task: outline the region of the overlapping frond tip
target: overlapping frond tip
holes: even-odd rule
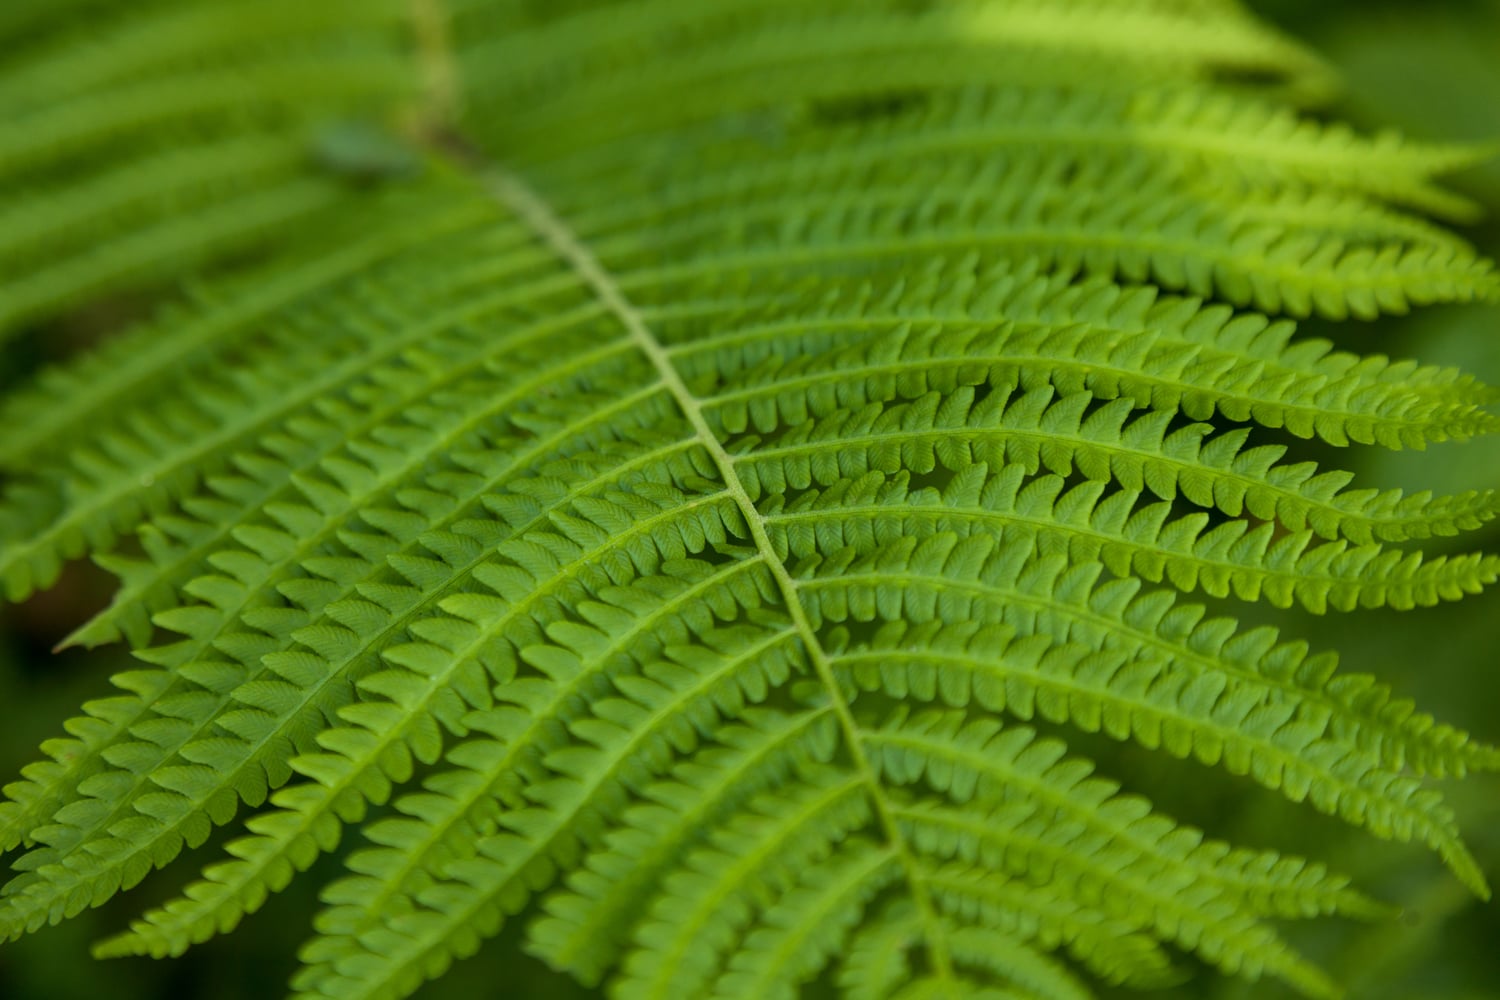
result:
[[[126,640],[137,660],[5,789],[0,837],[18,872],[0,893],[0,934],[10,939],[99,904],[255,808],[201,878],[97,949],[101,955],[174,955],[236,925],[325,854],[347,847],[291,987],[300,998],[404,998],[523,913],[535,954],[618,998],[782,998],[817,978],[848,998],[1086,998],[1097,981],[1149,989],[1180,978],[1186,952],[1231,975],[1278,977],[1313,998],[1339,987],[1283,939],[1282,919],[1390,912],[1319,862],[1225,841],[1171,818],[1067,745],[1073,733],[1100,734],[1228,772],[1381,837],[1429,846],[1478,895],[1490,891],[1435,780],[1500,768],[1500,753],[1302,641],[1230,618],[1229,600],[1328,611],[1434,606],[1495,583],[1500,558],[1415,544],[1483,528],[1500,510],[1493,493],[1405,494],[1305,460],[1300,442],[1416,449],[1494,432],[1494,390],[1460,371],[1350,352],[1295,333],[1299,317],[1360,318],[1500,294],[1494,267],[1438,222],[1475,211],[1439,180],[1476,153],[1317,124],[1297,110],[1331,86],[1319,60],[1226,0],[433,0],[332,3],[12,1],[1,15],[0,336],[19,344],[90,303],[150,303],[149,317],[10,389],[0,406],[0,582],[18,603],[87,553],[121,579],[114,602],[70,639],[88,647]]]

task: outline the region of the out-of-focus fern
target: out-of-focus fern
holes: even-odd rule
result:
[[[1293,108],[1330,86],[1318,60],[1225,0],[661,0],[69,3],[15,0],[0,17],[2,329],[14,339],[106,295],[157,293],[165,276],[207,276],[148,321],[21,385],[0,406],[0,577],[12,602],[52,584],[65,561],[88,552],[122,579],[116,600],[72,641],[129,641],[140,660],[5,790],[0,846],[20,853],[0,901],[0,934],[13,937],[107,900],[255,806],[225,858],[99,953],[169,955],[232,927],[357,827],[346,875],[329,886],[293,988],[303,997],[405,997],[531,906],[530,948],[551,964],[624,997],[783,997],[821,975],[850,997],[1088,997],[1090,979],[1147,987],[1172,981],[1176,950],[1243,977],[1277,976],[1314,997],[1338,988],[1280,937],[1277,919],[1386,912],[1320,863],[1217,841],[1160,813],[1066,746],[1072,732],[1099,733],[1241,776],[1382,837],[1430,846],[1476,894],[1490,891],[1434,781],[1500,766],[1500,754],[1304,643],[1206,611],[1203,596],[1331,611],[1427,606],[1478,591],[1500,572],[1490,555],[1425,556],[1410,543],[1478,528],[1497,513],[1492,493],[1400,495],[1288,456],[1288,437],[1402,450],[1494,431],[1494,390],[1455,370],[1351,354],[1296,335],[1291,318],[1348,319],[1497,295],[1493,268],[1436,221],[1474,213],[1436,180],[1476,154],[1311,123]]]

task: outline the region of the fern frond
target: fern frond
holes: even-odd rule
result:
[[[1200,676],[1222,677],[1252,703],[1264,706],[1280,702],[1301,710],[1304,722],[1342,744],[1346,753],[1372,753],[1389,769],[1439,775],[1497,768],[1496,749],[1472,741],[1467,735],[1410,712],[1410,706],[1392,702],[1389,690],[1367,677],[1334,674],[1336,657],[1326,654],[1309,656],[1305,643],[1279,643],[1275,629],[1238,630],[1236,623],[1226,618],[1206,618],[1202,606],[1181,604],[1167,591],[1142,592],[1139,580],[1098,581],[1103,569],[1097,564],[1071,566],[1060,556],[1035,557],[1024,547],[997,550],[985,539],[969,539],[959,548],[957,535],[895,539],[876,557],[848,549],[811,565],[804,587],[813,594],[824,594],[840,616],[859,622],[904,620],[925,625],[951,615],[956,619],[1007,626],[1023,636],[1049,636],[1059,643],[1076,642],[1098,651],[1110,648],[1139,649]]]
[[[697,377],[759,385],[748,371],[790,355],[845,361],[829,349],[842,341],[871,358],[893,362],[906,352],[963,372],[962,359],[990,360],[991,378],[1001,385],[1091,392],[1102,399],[1129,398],[1140,408],[1178,410],[1198,421],[1216,416],[1284,429],[1299,437],[1407,448],[1494,430],[1494,390],[1450,370],[1332,351],[1328,342],[1292,339],[1294,327],[1190,300],[1162,297],[1152,288],[1121,287],[1100,281],[1071,282],[957,260],[890,277],[889,282],[823,282],[761,302],[729,299],[720,283],[700,307],[673,305],[646,312],[674,343],[674,354]],[[736,414],[732,427],[748,420]]]
[[[312,169],[313,138],[327,120],[370,114],[410,91],[408,64],[400,48],[400,11],[387,3],[301,5],[276,1],[268,4],[152,5],[126,15],[102,11],[86,29],[69,22],[77,3],[62,4],[50,17],[59,30],[34,45],[10,46],[0,68],[0,218],[6,222],[0,255],[7,272],[6,296],[0,302],[0,338],[11,337],[20,325],[46,319],[86,298],[146,287],[189,268],[223,262],[254,247],[282,247],[297,227],[321,225],[350,209],[351,190],[328,172]]]
[[[1477,553],[1424,559],[1421,553],[1384,549],[1377,543],[1352,548],[1344,541],[1315,543],[1310,529],[1278,535],[1271,522],[1252,527],[1248,520],[1228,520],[1213,527],[1206,512],[1173,517],[1171,503],[1159,502],[1136,507],[1141,494],[1125,489],[1108,494],[1104,483],[1085,482],[1068,490],[1065,479],[1049,473],[1028,479],[1023,466],[1010,465],[993,474],[981,463],[956,475],[941,492],[928,487],[914,489],[906,470],[891,478],[876,472],[842,480],[829,489],[767,497],[768,519],[778,547],[801,559],[832,548],[865,547],[907,524],[921,524],[929,531],[952,530],[965,537],[992,535],[1010,543],[1064,551],[1075,561],[1100,563],[1118,576],[1168,582],[1185,592],[1200,589],[1213,596],[1266,601],[1283,608],[1299,604],[1314,612],[1388,606],[1403,610],[1459,599],[1494,581],[1500,573],[1500,558]]]
[[[1246,627],[1184,593],[1316,611],[1425,607],[1477,592],[1500,578],[1500,557],[1415,544],[1484,528],[1500,511],[1493,492],[1401,493],[1296,457],[1285,438],[1415,449],[1495,432],[1497,391],[1460,371],[1335,349],[1278,316],[1361,317],[1500,294],[1495,269],[1460,238],[1414,213],[1470,214],[1439,180],[1477,154],[1310,122],[1286,106],[1327,86],[1326,68],[1227,0],[723,0],[462,0],[419,6],[421,44],[408,42],[397,4],[159,3],[111,13],[93,33],[18,0],[0,37],[37,37],[0,65],[0,262],[0,336],[191,267],[195,291],[84,355],[47,369],[0,401],[0,580],[12,602],[53,584],[66,560],[89,554],[122,579],[113,604],[71,637],[83,646],[127,639],[144,668],[122,673],[5,791],[0,838],[18,873],[0,892],[0,936],[10,939],[103,902],[255,808],[201,878],[97,948],[99,955],[173,955],[234,927],[353,834],[292,986],[306,1000],[400,1000],[529,910],[528,948],[553,966],[623,997],[787,998],[821,977],[852,997],[1086,998],[1089,979],[1149,989],[1179,981],[1173,951],[1250,980],[1272,976],[1315,998],[1339,987],[1284,939],[1278,920],[1390,913],[1320,862],[1226,841],[1169,817],[1111,771],[1106,740],[1085,760],[1067,747],[1072,732],[1099,733],[1248,780],[1382,838],[1425,844],[1478,896],[1490,889],[1434,779],[1500,769],[1500,752],[1274,627]]]
[[[1103,897],[1102,905],[1118,914],[1117,899],[1138,910],[1137,918],[1157,935],[1176,940],[1228,972],[1246,974],[1255,979],[1268,972],[1288,982],[1307,996],[1335,996],[1338,990],[1326,976],[1299,956],[1269,927],[1215,905],[1207,894],[1170,894],[1164,886],[1147,885],[1095,863],[1080,844],[1062,850],[1048,835],[1055,832],[1021,809],[1003,809],[987,812],[924,803],[902,809],[898,814],[904,830],[922,853],[1002,871],[1010,865],[1040,871],[1070,895]]]
[[[1405,312],[1413,305],[1496,298],[1500,285],[1493,268],[1464,246],[1382,240],[1367,243],[1328,231],[1290,232],[1283,219],[1261,222],[1247,206],[1233,216],[1183,195],[1145,170],[1074,169],[1070,164],[985,164],[966,176],[945,177],[934,194],[931,179],[888,190],[873,188],[865,198],[835,197],[798,205],[767,198],[768,205],[740,204],[737,221],[707,215],[603,244],[606,251],[624,258],[697,258],[676,267],[647,268],[626,277],[627,286],[649,296],[653,289],[719,272],[770,272],[791,263],[807,267],[829,266],[838,261],[870,268],[904,262],[912,253],[952,253],[974,248],[988,261],[1039,261],[1049,269],[1090,273],[1225,299],[1235,305],[1298,316],[1317,313],[1333,320]],[[917,198],[928,201],[919,215],[909,211]]]
[[[746,483],[757,495],[831,486],[871,471],[929,473],[941,464],[958,473],[976,461],[1000,467],[1014,462],[1034,474],[1043,468],[1065,479],[1076,471],[1091,481],[1109,482],[1171,502],[1180,494],[1199,507],[1279,522],[1294,531],[1309,527],[1323,538],[1364,543],[1450,535],[1479,527],[1496,516],[1496,498],[1490,493],[1438,498],[1377,491],[1341,492],[1353,476],[1336,472],[1319,474],[1311,462],[1289,467],[1275,464],[1286,450],[1279,446],[1245,447],[1251,435],[1247,428],[1214,437],[1211,424],[1193,424],[1173,430],[1170,412],[1134,413],[1131,400],[1116,399],[1100,407],[1088,391],[1058,398],[1052,386],[1008,396],[993,392],[979,402],[972,386],[961,386],[946,396],[934,390],[901,405],[874,403],[852,412],[846,407],[832,417],[784,430],[768,448],[746,437]],[[760,368],[758,382],[788,410],[786,382]],[[865,375],[872,367],[853,364],[856,358],[846,352],[839,360],[839,371]],[[803,375],[808,397],[824,390]],[[750,409],[762,398],[735,394]]]
[[[835,663],[856,689],[892,692],[898,697],[965,703],[970,697],[991,711],[1005,711],[1027,720],[1037,717],[1139,742],[1147,747],[1241,772],[1297,801],[1308,800],[1321,809],[1395,839],[1420,839],[1439,852],[1459,876],[1481,896],[1489,893],[1484,877],[1458,837],[1453,818],[1436,793],[1338,747],[1336,741],[1319,741],[1312,726],[1298,725],[1285,708],[1258,709],[1252,700],[1228,698],[1218,710],[1216,706],[1226,687],[1222,679],[1188,679],[1118,653],[1101,653],[1041,642],[1005,644],[1006,631],[998,628],[953,630],[884,628],[867,649],[840,651]]]
[[[926,877],[945,910],[965,926],[989,928],[1049,951],[1065,948],[1070,956],[1101,979],[1147,989],[1168,986],[1182,980],[1159,943],[1130,916],[1122,919],[1106,913],[1093,902],[1082,902],[1018,878],[954,861],[933,867]],[[844,971],[854,974],[863,956],[852,951]],[[908,952],[921,941],[913,936],[907,943]]]
[[[1381,910],[1347,887],[1347,879],[1331,878],[1319,867],[1269,852],[1232,851],[1227,845],[1203,841],[1200,833],[1153,814],[1145,801],[1115,795],[1118,786],[1089,777],[1093,765],[1078,759],[1062,760],[1063,744],[1037,739],[1025,728],[1004,730],[991,720],[966,723],[962,713],[930,713],[913,718],[903,710],[871,732],[867,739],[882,774],[898,785],[909,785],[923,780],[958,804],[979,801],[996,807],[1017,801],[1056,822],[1079,825],[1109,851],[1098,859],[1104,868],[1140,874],[1142,884],[1159,884],[1177,877],[1218,886],[1235,909],[1265,915],[1296,917],[1342,912],[1371,916]]]
[[[475,119],[533,156],[551,149],[593,145],[618,137],[665,132],[748,109],[795,107],[798,103],[937,90],[979,82],[1072,83],[1086,64],[1092,77],[1116,84],[1210,78],[1221,73],[1255,71],[1304,89],[1319,90],[1328,70],[1304,50],[1229,6],[1196,12],[1171,3],[1052,2],[1041,6],[1017,2],[941,3],[925,9],[884,0],[874,3],[826,2],[813,6],[740,0],[706,11],[674,0],[642,4],[624,17],[604,6],[560,18],[534,20],[501,4],[458,51],[470,79]],[[462,44],[465,33],[462,4],[457,8],[456,32]],[[498,129],[493,108],[513,109]],[[570,53],[563,63],[545,57],[556,51]]]
[[[715,167],[712,173],[677,178],[670,161],[683,150],[681,138],[637,142],[633,148],[659,171],[672,172],[676,181],[653,208],[677,219],[691,210],[725,210],[727,200],[793,183],[833,191],[835,178],[894,179],[894,173],[881,168],[896,160],[920,172],[933,172],[941,163],[972,162],[996,157],[1082,159],[1102,157],[1123,164],[1149,162],[1195,188],[1195,193],[1228,206],[1250,191],[1268,194],[1299,185],[1361,193],[1384,200],[1452,213],[1464,212],[1463,203],[1436,185],[1436,177],[1483,160],[1483,152],[1463,147],[1426,147],[1389,136],[1370,142],[1341,127],[1322,129],[1275,106],[1230,99],[1211,89],[1184,87],[1124,96],[1110,89],[1086,90],[1074,83],[1065,89],[1000,86],[939,95],[885,120],[842,122],[820,132],[777,135],[780,157],[750,169],[738,159],[764,143],[751,120],[734,143],[701,136],[702,153]],[[642,206],[591,206],[588,233],[627,231]],[[554,165],[587,198],[585,183],[605,177],[604,161],[567,159]],[[1427,232],[1437,240],[1454,239],[1435,227]],[[1223,187],[1205,183],[1205,172]]]
[[[257,340],[264,324],[320,292],[350,287],[355,277],[399,255],[414,244],[436,242],[482,223],[490,214],[471,204],[456,204],[439,191],[398,191],[372,198],[359,221],[345,220],[292,259],[293,267],[283,260],[212,288],[196,288],[192,305],[170,307],[158,319],[105,341],[96,350],[48,370],[0,404],[16,431],[0,443],[0,465],[17,473],[66,460],[69,452],[84,446],[99,450],[104,431],[91,419],[101,407],[118,410],[132,421],[150,419],[152,399],[199,391],[238,346]],[[289,338],[276,346],[287,352],[308,347]],[[277,362],[261,350],[255,359],[270,367]],[[430,228],[411,224],[413,218],[430,219]]]
[[[344,430],[336,415],[320,404],[320,392],[381,393],[385,383],[420,365],[406,352],[422,342],[422,330],[396,336],[375,317],[340,345],[307,338],[305,325],[318,317],[286,315],[272,341],[254,344],[244,369],[229,378],[204,372],[233,347],[235,335],[252,332],[264,316],[329,283],[357,302],[359,290],[339,288],[351,268],[370,267],[396,248],[479,223],[482,217],[472,212],[439,214],[432,229],[380,234],[358,248],[341,247],[284,285],[247,289],[244,297],[208,311],[198,323],[179,323],[167,350],[152,350],[125,368],[115,390],[113,371],[104,388],[128,407],[119,424],[78,428],[77,405],[54,408],[64,425],[51,429],[76,449],[64,459],[73,475],[71,503],[57,512],[54,521],[14,542],[0,558],[0,570],[13,600],[53,581],[61,560],[78,554],[85,542],[107,550],[116,536],[174,500],[192,517],[192,494],[203,477],[222,471],[240,454],[242,463],[269,460],[272,474],[300,457],[308,469],[343,442]],[[49,398],[76,390],[75,377],[61,373],[44,391]],[[377,357],[341,355],[353,344],[370,345]],[[281,388],[318,373],[302,392],[288,396]],[[146,392],[172,392],[177,405],[164,408]],[[184,354],[204,367],[183,371],[173,362]],[[248,513],[270,498],[239,498]],[[438,371],[431,370],[423,392],[442,384]],[[215,345],[200,359],[192,359],[195,345]],[[89,367],[109,364],[116,355],[108,351]],[[455,330],[449,337],[457,343],[469,335]],[[20,405],[36,405],[35,396]]]

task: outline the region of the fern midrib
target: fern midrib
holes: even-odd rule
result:
[[[943,929],[917,862],[863,746],[863,736],[833,672],[831,659],[813,627],[798,592],[798,584],[771,541],[767,521],[759,512],[740,478],[735,461],[711,429],[698,398],[689,389],[664,344],[659,341],[613,277],[552,210],[549,205],[520,180],[502,169],[488,166],[481,179],[488,191],[534,229],[539,237],[592,288],[602,302],[618,318],[642,353],[649,359],[716,466],[776,584],[811,663],[832,704],[854,770],[867,790],[885,836],[898,858],[925,929],[925,943],[935,972],[944,980],[953,979],[953,969]]]

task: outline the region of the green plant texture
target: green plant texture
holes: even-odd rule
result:
[[[1348,918],[1392,957],[1414,906],[1360,860],[1388,840],[1405,866],[1427,851],[1449,870],[1420,886],[1434,911],[1489,897],[1494,838],[1471,850],[1462,802],[1494,796],[1500,749],[1417,708],[1414,690],[1462,705],[1466,675],[1378,676],[1407,616],[1444,614],[1500,577],[1487,530],[1500,512],[1484,438],[1500,426],[1482,371],[1382,351],[1383,321],[1431,305],[1435,345],[1467,362],[1492,330],[1500,273],[1455,227],[1480,220],[1493,176],[1482,136],[1406,138],[1333,120],[1347,68],[1379,54],[1354,33],[1329,40],[1343,67],[1230,0],[5,0],[0,27],[0,589],[22,617],[95,563],[116,578],[108,597],[56,635],[84,671],[115,672],[4,789],[0,841],[15,873],[0,891],[0,940],[14,940],[131,895],[137,916],[93,947],[99,958],[182,956],[289,894],[304,938],[289,989],[300,1000],[398,1000],[463,976],[461,960],[500,945],[538,960],[536,986],[488,982],[494,995],[605,995],[622,1000],[1073,1000],[1110,996],[1359,998],[1357,976],[1315,934]],[[20,669],[0,660],[6,716],[28,715]],[[1255,801],[1260,825],[1195,807],[1193,801]],[[1432,445],[1447,464],[1405,464]]]

